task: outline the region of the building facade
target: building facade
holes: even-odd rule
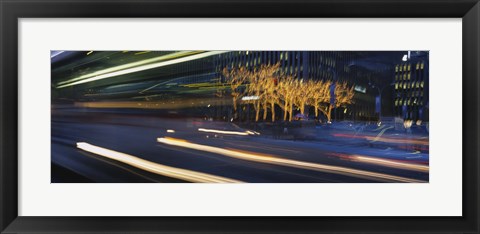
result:
[[[395,65],[395,101],[394,99],[395,116],[399,117],[405,120],[422,121],[428,121],[429,119],[428,111],[429,105],[429,66],[428,59],[422,58],[414,58],[412,59]]]

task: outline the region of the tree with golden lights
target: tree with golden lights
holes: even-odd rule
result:
[[[325,81],[319,80],[313,81],[311,80],[309,84],[312,90],[310,94],[309,105],[314,106],[315,116],[317,119],[319,116],[319,111],[320,111],[326,116],[328,116],[328,114],[325,110],[325,106],[329,104],[330,100],[330,91],[331,81]]]
[[[346,82],[335,82],[335,83],[327,81],[325,85],[319,85],[318,89],[323,91],[325,95],[323,98],[319,98],[320,103],[317,103],[318,110],[322,112],[326,117],[329,122],[331,121],[332,109],[347,105],[353,103],[354,92],[353,87],[349,87]],[[331,103],[331,86],[334,85],[334,95],[335,97],[333,101],[335,103]],[[324,89],[327,88],[327,90]]]
[[[315,117],[318,118],[320,112],[324,114],[329,121],[331,121],[331,113],[333,108],[347,105],[352,103],[354,95],[353,87],[351,87],[345,82],[337,82],[307,79],[309,80],[298,79],[291,75],[286,74],[281,71],[279,63],[272,65],[262,65],[252,70],[243,67],[230,69],[224,68],[223,73],[227,83],[230,87],[234,110],[236,114],[238,101],[244,94],[253,98],[244,101],[247,103],[252,104],[255,110],[255,121],[259,122],[261,110],[263,110],[263,120],[266,121],[269,108],[271,112],[271,121],[275,122],[275,106],[279,106],[283,111],[283,121],[293,121],[294,106],[302,115],[307,116],[306,110],[311,105],[315,111]],[[332,87],[335,97],[331,104],[331,92]],[[246,85],[245,89],[241,90],[242,85]]]
[[[241,90],[241,86],[244,85],[248,78],[252,76],[252,73],[245,67],[241,67],[239,68],[234,68],[230,69],[226,68],[223,69],[222,73],[225,78],[226,82],[229,84],[231,93],[234,111],[234,116],[238,115],[237,114],[237,103],[240,98],[241,98],[244,92]]]

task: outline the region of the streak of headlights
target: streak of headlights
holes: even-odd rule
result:
[[[381,159],[372,157],[356,155],[352,155],[352,159],[355,161],[379,165],[393,168],[410,170],[424,172],[428,172],[429,170],[429,166],[417,164],[400,162],[393,160],[385,159]]]
[[[255,135],[255,133],[251,131],[240,132],[236,131],[229,131],[219,130],[211,129],[199,128],[198,131],[202,132],[215,133],[231,135]]]
[[[167,137],[163,138],[157,138],[158,142],[170,145],[188,148],[222,155],[234,158],[264,163],[286,166],[319,171],[361,178],[373,179],[374,180],[386,182],[396,182],[419,183],[423,183],[424,181],[391,175],[343,167],[301,161],[279,158],[269,155],[264,155],[256,153],[240,151],[231,149],[226,149],[193,143],[180,139]]]
[[[92,153],[114,160],[124,163],[137,168],[157,174],[169,177],[183,180],[191,182],[204,183],[242,183],[242,181],[214,175],[183,169],[168,166],[156,163],[149,161],[130,155],[112,150],[93,145],[83,142],[78,142],[77,147],[85,151]]]

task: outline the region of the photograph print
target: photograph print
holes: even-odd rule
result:
[[[224,51],[185,50],[181,51],[51,51],[51,183],[389,183],[429,183],[429,51],[423,51]]]

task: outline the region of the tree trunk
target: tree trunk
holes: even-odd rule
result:
[[[234,96],[232,97],[233,105],[233,119],[237,119],[237,109],[236,96]]]
[[[260,101],[258,101],[254,103],[256,113],[255,122],[258,122],[259,118],[260,110]]]
[[[237,110],[237,108],[236,97],[235,96],[232,97],[234,112],[238,111]]]
[[[331,115],[333,107],[332,105],[329,105],[327,115],[327,119],[330,123],[331,121]]]
[[[289,116],[289,122],[291,122],[293,118],[293,104],[291,101],[289,108],[290,111]]]
[[[264,110],[263,115],[263,120],[264,122],[267,118],[268,110],[267,104],[268,104],[266,100],[265,99],[263,106]]]
[[[273,123],[275,120],[275,103],[273,102],[271,102],[271,117]]]
[[[284,107],[284,113],[283,120],[286,121],[287,119],[288,106],[288,102],[285,102]]]
[[[329,120],[328,117],[328,111],[327,111],[323,108],[319,106],[317,110],[321,112],[325,115],[326,118],[327,116],[327,120]]]

